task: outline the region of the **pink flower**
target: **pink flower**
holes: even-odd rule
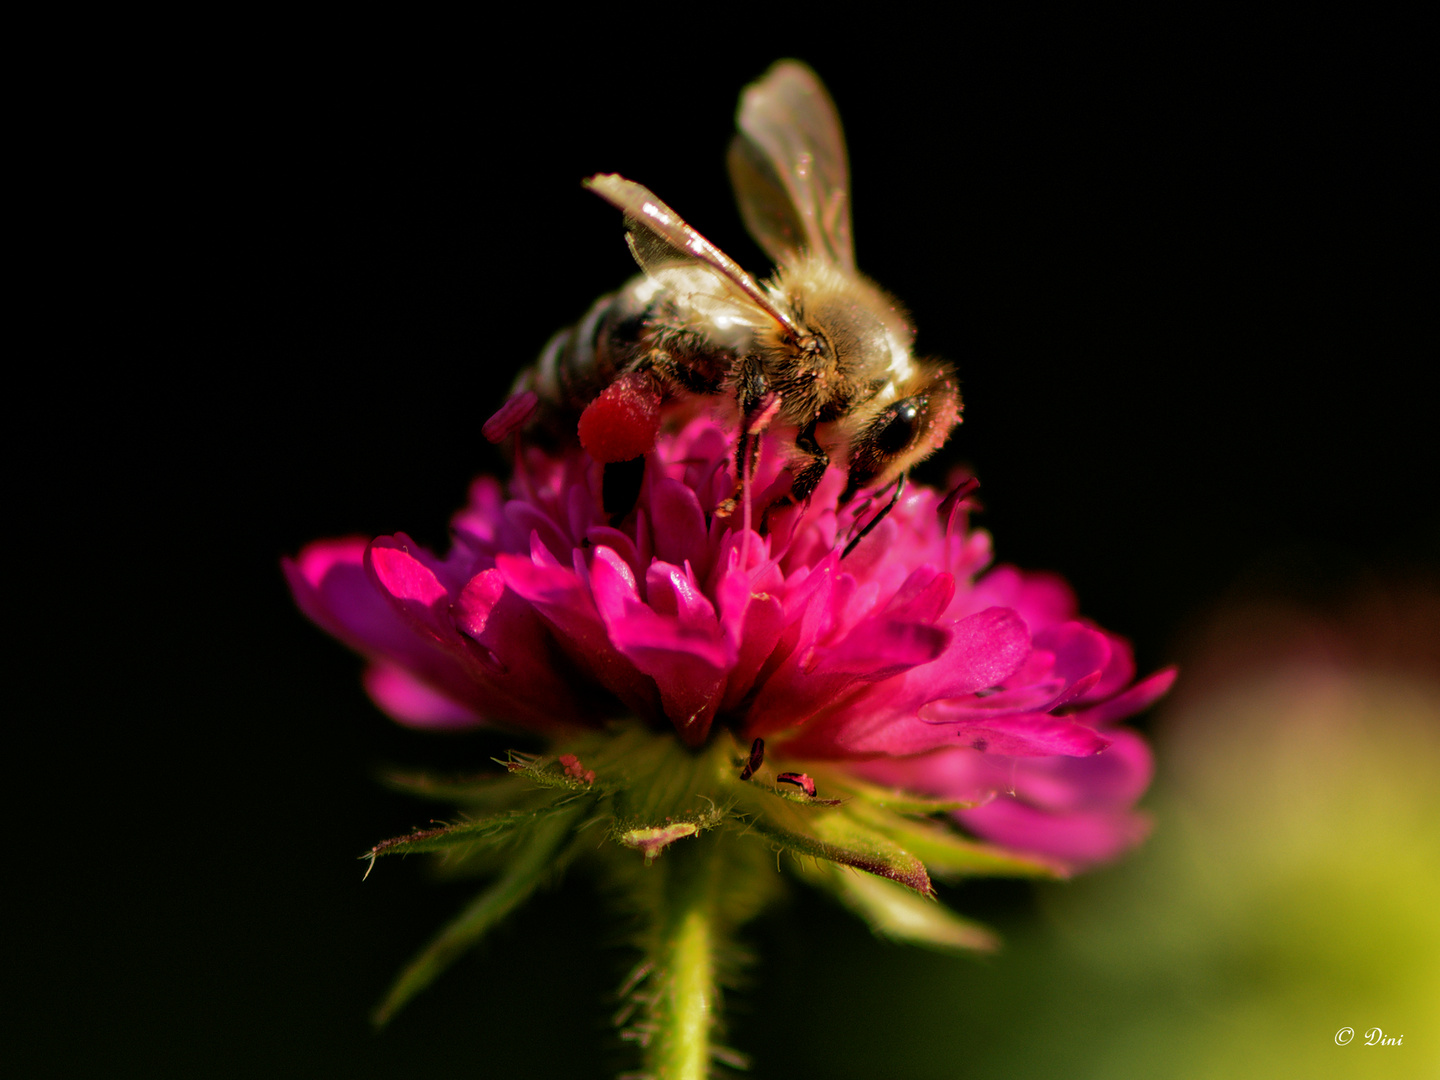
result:
[[[453,524],[454,546],[442,559],[403,536],[317,542],[284,566],[298,603],[313,620],[370,659],[365,687],[379,706],[403,724],[434,729],[496,724],[557,735],[633,715],[697,748],[721,724],[745,741],[758,736],[786,760],[842,762],[860,778],[932,797],[977,804],[956,814],[967,830],[1007,847],[1079,866],[1111,858],[1144,835],[1144,821],[1132,808],[1150,780],[1151,760],[1143,740],[1115,723],[1147,706],[1169,688],[1173,670],[1137,682],[1127,642],[1079,618],[1064,581],[1003,566],[990,570],[990,537],[967,527],[964,506],[944,508],[933,490],[910,488],[884,520],[842,559],[847,541],[881,504],[836,505],[845,478],[830,472],[806,507],[777,504],[788,488],[778,441],[766,440],[747,501],[727,516],[721,510],[735,489],[732,438],[712,421],[698,420],[657,442],[635,510],[613,523],[601,505],[601,469],[579,450],[557,457],[528,449],[506,493],[494,479],[479,478]]]

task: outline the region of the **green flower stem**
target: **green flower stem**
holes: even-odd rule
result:
[[[657,1027],[648,1049],[648,1069],[659,1080],[702,1080],[709,1075],[712,1031],[717,1020],[718,992],[715,973],[717,938],[714,881],[719,845],[711,836],[678,843],[660,859],[666,878],[655,959],[660,977],[653,1015]]]

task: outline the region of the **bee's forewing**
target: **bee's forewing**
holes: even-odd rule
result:
[[[602,174],[590,178],[584,184],[625,213],[631,250],[642,269],[653,277],[658,277],[665,266],[678,260],[706,265],[731,284],[750,303],[791,332],[795,329],[792,318],[775,305],[749,274],[722,251],[692,227],[646,187],[615,174]]]
[[[836,109],[819,78],[809,67],[793,59],[776,63],[763,78],[743,91],[737,117],[739,132],[732,143],[728,161],[733,184],[746,225],[753,237],[776,261],[805,247],[853,273],[855,268],[850,212],[848,164],[843,134]]]

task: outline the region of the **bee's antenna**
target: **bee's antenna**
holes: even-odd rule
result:
[[[907,474],[902,471],[896,481],[894,494],[884,507],[868,522],[859,531],[847,544],[841,555],[842,560],[848,556],[859,543],[887,516],[897,503],[905,487]]]

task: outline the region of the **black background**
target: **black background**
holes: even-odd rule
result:
[[[915,314],[921,351],[954,359],[962,376],[966,419],[930,475],[962,460],[976,467],[999,559],[1064,572],[1091,617],[1133,638],[1144,670],[1176,659],[1189,623],[1228,590],[1267,583],[1324,594],[1367,576],[1435,571],[1433,177],[1423,174],[1422,67],[1405,50],[1406,28],[1339,22],[1270,26],[1202,21],[917,19],[873,9],[861,23],[726,9],[682,27],[664,10],[611,22],[445,26],[127,25],[56,54],[43,90],[26,108],[24,224],[35,228],[19,362],[43,387],[13,402],[11,473],[22,502],[10,573],[22,596],[10,761],[23,802],[12,820],[10,977],[21,993],[10,1021],[25,1075],[607,1075],[605,998],[628,962],[583,879],[541,899],[378,1037],[364,1019],[394,970],[467,895],[409,862],[360,883],[358,852],[441,811],[382,792],[372,778],[380,762],[469,767],[505,743],[408,734],[379,716],[358,687],[359,662],[306,623],[289,602],[277,561],[318,536],[404,532],[437,547],[472,475],[502,467],[478,429],[549,334],[633,272],[616,214],[578,185],[587,174],[615,170],[647,184],[747,268],[766,267],[735,213],[722,164],[738,91],[781,55],[807,59],[829,85],[847,126],[859,262]],[[794,977],[825,949],[907,970],[843,916],[806,896],[759,926],[758,987],[741,998],[736,1041],[760,1057],[759,1076],[788,1074],[786,1027],[827,1021]],[[1001,923],[1025,916],[1024,889],[975,889],[959,902]]]

